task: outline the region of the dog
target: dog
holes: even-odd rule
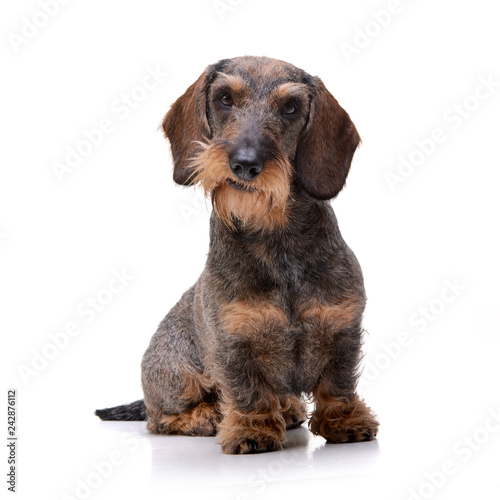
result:
[[[366,301],[362,274],[358,261],[342,238],[330,202],[344,186],[360,137],[350,117],[319,79],[290,64],[270,58],[248,56],[222,60],[206,68],[202,74],[172,106],[161,124],[172,148],[174,182],[184,186],[200,185],[212,201],[209,251],[205,268],[195,285],[187,290],[161,323],[142,359],[143,401],[95,412],[103,420],[146,420],[151,433],[217,436],[224,454],[242,454],[281,450],[288,430],[300,426],[309,418],[309,430],[332,443],[357,442],[375,439],[379,424],[376,416],[356,393],[362,342],[362,316]],[[308,416],[303,398],[312,398],[316,409]]]

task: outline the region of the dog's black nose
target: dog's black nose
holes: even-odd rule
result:
[[[256,150],[252,148],[246,148],[244,149],[240,149],[233,154],[230,159],[230,168],[236,178],[243,180],[251,180],[257,177],[262,172],[263,164]]]

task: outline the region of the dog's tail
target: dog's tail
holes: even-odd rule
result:
[[[102,420],[109,421],[138,421],[147,420],[146,407],[143,400],[139,400],[127,405],[123,405],[104,409],[96,410],[94,414]]]

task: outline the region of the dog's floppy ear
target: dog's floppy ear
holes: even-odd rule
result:
[[[304,190],[315,198],[323,200],[335,197],[344,186],[353,155],[360,141],[358,133],[348,114],[338,103],[319,78],[312,78],[312,95],[309,120],[298,143],[295,160],[295,168],[300,182]]]
[[[196,141],[202,141],[210,136],[210,131],[206,111],[206,95],[210,78],[210,66],[186,91],[182,96],[177,99],[164,118],[162,125],[165,135],[170,142],[174,165],[173,177],[175,182],[182,185],[190,185],[192,171],[190,164],[192,157],[196,154],[198,146]]]

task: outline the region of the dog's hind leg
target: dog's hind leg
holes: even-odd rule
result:
[[[162,322],[152,339],[142,361],[142,382],[148,419],[148,430],[154,433],[197,435],[215,435],[220,417],[214,385],[210,377],[206,375],[203,361],[203,348],[200,343],[195,330],[193,312],[194,287],[186,292]]]
[[[213,403],[201,402],[195,406],[181,413],[168,415],[164,414],[158,419],[149,419],[147,428],[152,432],[159,434],[179,434],[197,436],[215,436],[217,432],[221,417],[218,403]]]
[[[203,375],[197,378],[193,374],[185,377],[186,384],[183,391],[175,394],[172,390],[168,397],[162,401],[152,398],[150,394],[144,396],[147,406],[148,423],[147,427],[149,431],[159,434],[177,434],[207,436],[214,436],[217,432],[219,423],[222,417],[219,409],[219,405],[215,393],[210,392],[203,387]]]
[[[147,427],[149,431],[159,434],[177,434],[207,436],[212,436],[216,434],[221,417],[216,394],[211,391],[212,387],[208,378],[201,374],[196,375],[185,373],[179,376],[183,378],[184,384],[182,390],[175,392],[173,387],[180,387],[178,382],[170,387],[168,395],[163,399],[162,404],[157,404],[148,397],[147,402],[148,422]]]

